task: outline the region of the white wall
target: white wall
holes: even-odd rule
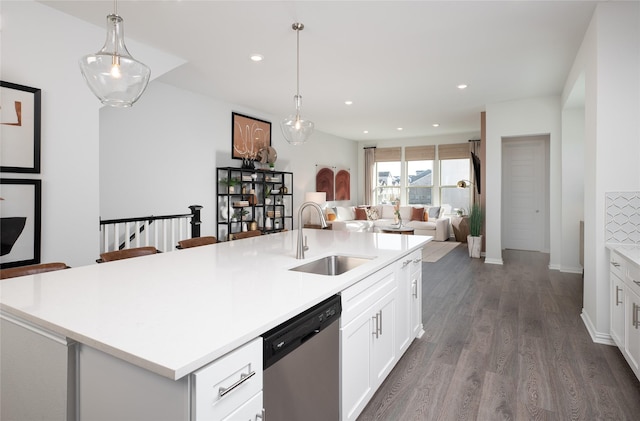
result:
[[[584,190],[585,248],[583,319],[593,339],[599,342],[609,342],[609,311],[608,254],[605,248],[605,193],[615,191],[640,191],[640,76],[640,4],[636,2],[599,3],[567,82],[572,84],[578,73],[585,72],[585,181]]]
[[[278,151],[277,170],[290,171],[294,173],[294,212],[298,209],[307,191],[315,191],[315,166],[328,164],[351,169],[351,190],[354,203],[358,178],[356,143],[316,131],[305,145],[293,146],[284,141],[278,122],[285,116],[275,116],[209,98],[159,82],[152,82],[139,102],[130,110],[106,108],[100,111],[100,216],[105,219],[152,215],[189,213],[188,206],[194,204],[203,205],[201,235],[216,235],[217,204],[215,199],[216,167],[225,166],[240,167],[242,161],[231,159],[231,128],[232,110],[272,122],[272,146]]]
[[[559,267],[561,246],[560,217],[561,187],[560,189],[561,152],[560,98],[555,96],[511,101],[487,105],[486,116],[486,211],[486,252],[485,263],[502,264],[502,234],[501,230],[502,188],[502,140],[506,137],[517,137],[549,134],[549,203],[550,213],[549,220],[550,260],[549,267],[555,269]]]

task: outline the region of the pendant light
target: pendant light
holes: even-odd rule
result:
[[[114,0],[114,13],[107,16],[107,36],[106,41],[102,49],[96,53],[84,56],[79,62],[82,74],[91,90],[100,100],[103,104],[115,107],[129,107],[139,99],[148,84],[150,76],[150,68],[131,56],[124,43],[124,27],[123,20],[117,13],[117,0]]]
[[[303,119],[300,115],[300,111],[301,97],[299,93],[299,32],[304,29],[304,25],[301,23],[293,23],[292,28],[296,31],[297,41],[297,58],[296,62],[297,70],[297,76],[296,95],[294,96],[295,108],[295,113],[282,120],[280,124],[285,139],[292,145],[299,145],[305,143],[313,132],[314,128],[314,123],[308,120]]]

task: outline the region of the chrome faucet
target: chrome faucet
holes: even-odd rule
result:
[[[304,251],[308,250],[308,247],[306,243],[306,235],[303,243],[303,235],[302,212],[306,207],[311,206],[315,208],[318,212],[320,217],[322,229],[327,227],[327,223],[325,218],[321,207],[317,203],[313,202],[305,202],[299,207],[298,218],[299,224],[297,246],[296,259],[304,259]]]

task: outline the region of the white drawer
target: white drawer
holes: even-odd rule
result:
[[[223,419],[222,421],[255,421],[264,420],[263,393],[259,391],[259,393],[233,412]]]
[[[220,420],[229,415],[261,391],[263,383],[263,338],[257,338],[202,368],[191,375],[193,419],[197,421],[208,420]]]
[[[629,288],[633,291],[640,297],[640,269],[630,264],[627,264],[627,275],[626,277]]]
[[[610,271],[616,274],[619,278],[624,279],[625,275],[624,266],[624,258],[614,251],[611,251],[610,256]]]
[[[342,311],[340,321],[340,326],[344,327],[351,321],[388,292],[392,290],[396,287],[396,283],[393,265],[390,265],[344,290],[341,294]]]

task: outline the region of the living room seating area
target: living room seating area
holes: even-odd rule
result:
[[[345,230],[359,232],[381,232],[383,227],[395,224],[394,206],[390,204],[369,206],[337,206],[333,208],[327,208],[327,220],[333,230]],[[400,206],[399,211],[403,226],[414,228],[414,235],[426,235],[433,236],[435,241],[447,241],[449,237],[449,218],[445,216],[445,207],[435,206]]]

